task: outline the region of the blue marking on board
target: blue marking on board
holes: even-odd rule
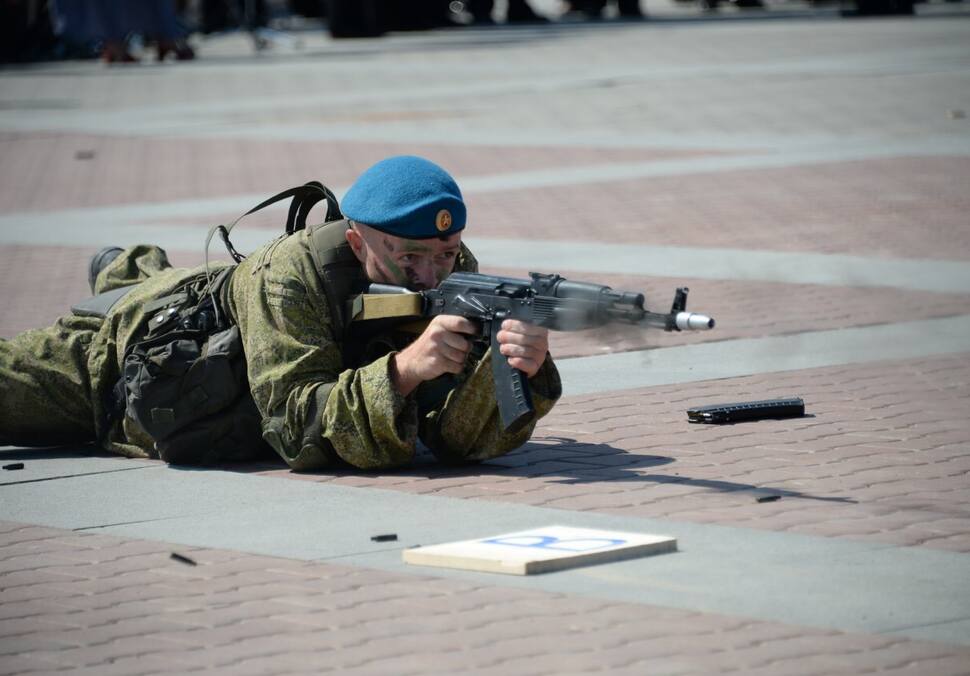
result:
[[[500,537],[481,540],[482,544],[490,544],[572,552],[578,553],[598,550],[625,544],[626,540],[614,538],[585,538],[581,537],[560,539],[554,536],[537,534],[535,535],[523,535],[511,537]]]

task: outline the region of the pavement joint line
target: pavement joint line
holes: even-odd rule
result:
[[[951,624],[955,622],[962,622],[970,620],[970,612],[966,617],[947,620],[943,620],[922,624],[903,625],[896,630],[901,633],[907,631]]]
[[[379,549],[372,549],[362,550],[331,556],[320,557],[312,560],[313,561],[323,563],[335,561],[339,561],[345,559],[371,553],[399,552],[404,550],[421,546],[420,544],[412,544],[414,545],[390,547]]]
[[[177,516],[171,516],[154,519],[148,519],[129,521],[125,521],[106,524],[86,526],[71,528],[72,532],[79,532],[102,529],[122,526],[131,525],[182,518],[182,514]],[[80,477],[84,475],[76,475]]]
[[[17,481],[5,482],[0,483],[0,487],[10,486],[51,481],[69,479],[80,477],[108,474],[112,473],[146,469],[150,469],[152,466],[138,466],[136,467],[130,467],[90,472],[84,472],[55,476],[37,478]]]

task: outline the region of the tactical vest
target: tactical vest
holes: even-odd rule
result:
[[[155,456],[174,464],[208,464],[251,459],[270,452],[261,435],[261,418],[250,393],[240,331],[229,311],[224,295],[235,265],[212,278],[206,273],[146,307],[147,317],[138,337],[125,350],[122,378],[113,391],[115,414],[124,416],[153,439]],[[328,203],[327,220],[342,218],[334,194],[316,182],[285,191],[261,203],[228,226],[212,227],[206,241],[206,261],[210,238],[218,232],[236,263],[244,259],[229,242],[229,231],[244,217],[286,197],[293,197],[285,229],[287,237],[305,228],[306,217],[313,205],[325,198]],[[340,313],[338,294],[347,293],[362,273],[356,264],[356,277],[347,255],[328,242],[344,229],[319,227],[326,236],[320,246],[323,265],[317,267],[334,284],[333,310]],[[336,313],[342,323],[345,315]]]

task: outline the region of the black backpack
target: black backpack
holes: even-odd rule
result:
[[[114,391],[118,408],[152,438],[159,458],[173,464],[204,465],[252,459],[273,454],[261,435],[261,417],[250,393],[240,331],[223,307],[222,295],[236,265],[223,269],[213,277],[208,271],[208,247],[214,233],[219,233],[236,264],[245,258],[229,242],[229,232],[242,218],[276,202],[292,196],[285,232],[287,236],[304,228],[310,209],[322,199],[328,200],[327,222],[342,218],[336,198],[330,190],[316,181],[271,196],[227,226],[219,225],[211,229],[206,240],[206,272],[186,282],[173,293],[146,306],[147,316],[137,339],[126,348],[121,378]]]

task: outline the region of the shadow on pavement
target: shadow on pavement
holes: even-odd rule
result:
[[[84,445],[82,446],[40,447],[14,447],[0,448],[0,461],[5,462],[15,460],[23,461],[38,460],[85,458],[93,457],[119,459],[124,457],[101,450],[93,445]]]
[[[442,479],[454,477],[498,477],[543,479],[549,483],[572,485],[623,482],[642,484],[676,484],[725,493],[748,493],[759,501],[766,502],[784,498],[797,498],[828,502],[857,504],[856,500],[843,497],[813,495],[794,490],[729,481],[694,478],[678,474],[644,473],[640,470],[671,464],[676,461],[672,457],[635,454],[607,444],[581,442],[571,438],[546,436],[538,438],[510,454],[480,463],[457,466],[441,464],[427,449],[420,449],[412,465],[395,470],[385,470],[370,472],[348,467],[301,473],[306,476],[329,478],[359,476],[425,479]],[[0,462],[82,458],[123,458],[90,446],[30,448],[15,447],[0,449]],[[207,467],[171,465],[172,469],[184,471],[223,471],[248,474],[286,470],[285,463],[274,459]]]
[[[635,454],[607,444],[580,442],[574,439],[561,437],[541,437],[507,455],[477,464],[450,466],[439,463],[429,451],[420,451],[412,465],[392,471],[366,472],[350,468],[325,470],[305,474],[324,477],[368,476],[407,477],[418,479],[442,479],[454,477],[498,477],[543,479],[548,483],[572,485],[624,482],[639,484],[677,484],[724,493],[748,494],[759,502],[768,502],[784,498],[798,498],[828,502],[857,504],[856,500],[844,497],[814,495],[794,490],[729,481],[693,478],[677,474],[645,473],[641,470],[675,463],[674,457]],[[279,468],[262,465],[256,466],[225,468],[234,471],[257,472]]]
[[[513,454],[477,465],[480,470],[495,466],[497,474],[508,476],[537,477],[548,475],[551,483],[572,484],[619,482],[678,484],[721,492],[747,492],[764,502],[785,497],[854,504],[856,500],[840,497],[815,496],[797,491],[722,480],[697,479],[677,474],[646,474],[636,470],[675,463],[675,458],[635,454],[604,444],[586,444],[573,439],[545,437],[558,443],[554,445],[531,442]],[[529,461],[524,464],[507,464],[506,459],[514,460],[519,454],[529,454]],[[582,455],[570,454],[563,458],[563,451],[581,451]],[[555,467],[542,468],[545,463],[556,463]]]

